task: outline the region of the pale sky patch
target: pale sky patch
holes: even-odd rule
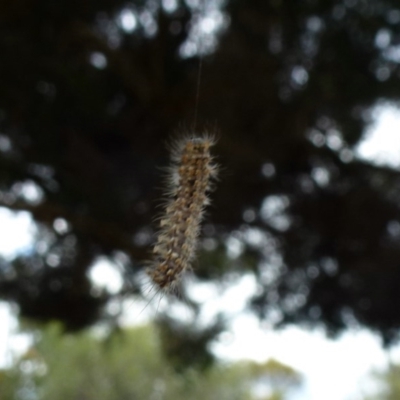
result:
[[[21,253],[22,252],[27,251],[31,248],[33,241],[33,235],[35,231],[35,227],[32,221],[31,215],[27,212],[13,212],[3,207],[0,207],[0,255],[6,258],[13,258],[17,252]]]
[[[374,121],[365,132],[364,139],[357,145],[355,150],[357,157],[376,165],[390,167],[396,169],[400,169],[400,109],[394,105],[389,103],[376,106],[372,111],[372,116]]]

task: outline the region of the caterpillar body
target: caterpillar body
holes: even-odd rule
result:
[[[217,173],[217,168],[210,153],[210,149],[216,142],[211,136],[205,135],[200,137],[190,136],[178,140],[173,147],[171,153],[172,166],[168,169],[168,185],[167,200],[163,215],[160,218],[159,231],[153,251],[153,258],[147,273],[154,285],[161,290],[168,290],[174,287],[184,272],[191,268],[191,264],[194,258],[205,207],[208,203],[208,193],[211,188],[210,183]]]

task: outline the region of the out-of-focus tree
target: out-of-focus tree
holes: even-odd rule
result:
[[[53,324],[44,329],[36,330],[33,347],[17,362],[14,368],[3,371],[1,377],[7,384],[0,389],[8,392],[1,399],[12,399],[21,389],[22,383],[26,391],[30,388],[32,398],[41,400],[60,399],[71,400],[83,398],[96,400],[147,399],[153,398],[174,399],[220,399],[255,400],[254,387],[257,379],[279,379],[284,375],[286,386],[282,394],[299,382],[299,376],[297,372],[275,361],[272,368],[269,363],[262,365],[251,363],[243,363],[227,365],[217,364],[205,371],[194,367],[178,373],[164,357],[155,326],[148,326],[115,332],[110,336],[101,337],[88,332],[77,334],[63,335],[59,325]],[[17,398],[29,398],[21,396]]]
[[[365,397],[365,400],[396,400],[400,399],[400,364],[395,364],[391,363],[386,371],[372,374],[371,379],[375,380],[379,387],[379,389],[374,395]]]
[[[15,399],[16,391],[20,384],[19,379],[19,374],[14,369],[10,369],[2,368],[0,371],[0,398],[6,400],[11,400]]]
[[[298,388],[302,383],[302,379],[301,374],[291,367],[284,364],[274,359],[271,359],[264,363],[248,362],[243,362],[242,365],[244,371],[252,380],[257,392],[258,391],[262,397],[262,400],[282,400],[287,399],[291,390]],[[268,395],[261,395],[262,391],[269,392]]]
[[[261,316],[281,326],[288,323],[323,324],[333,335],[355,322],[379,332],[387,344],[398,338],[400,298],[400,172],[357,159],[354,151],[371,119],[371,109],[380,102],[400,100],[400,8],[397,0],[315,0],[295,1],[267,0],[185,1],[123,0],[38,1],[20,0],[0,3],[0,206],[29,213],[39,227],[35,247],[12,262],[3,261],[0,268],[0,297],[18,304],[21,315],[44,321],[61,320],[70,331],[90,325],[102,317],[111,294],[94,290],[87,273],[100,255],[120,265],[137,294],[141,291],[137,281],[154,238],[154,219],[161,178],[157,168],[169,164],[164,143],[183,124],[190,129],[197,109],[197,130],[216,125],[221,137],[214,150],[222,167],[220,177],[199,246],[203,253],[194,271],[198,279],[213,281],[235,274],[253,273],[259,285],[250,306]],[[225,245],[229,239],[238,242],[239,255],[234,263],[227,255]],[[199,66],[199,53],[203,53],[198,102],[196,94]]]

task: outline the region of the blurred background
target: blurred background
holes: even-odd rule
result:
[[[0,333],[2,354],[0,358],[0,399],[156,399],[400,399],[400,113],[400,2],[393,0],[162,0],[58,0],[0,1]],[[163,181],[162,168],[170,163],[166,143],[178,133],[193,131],[196,113],[196,132],[213,132],[220,138],[213,150],[221,171],[204,224],[193,272],[184,278],[176,296],[156,296],[144,279],[144,267],[154,241]]]

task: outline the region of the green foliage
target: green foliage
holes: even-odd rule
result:
[[[400,400],[400,364],[390,364],[386,371],[373,374],[373,378],[378,384],[380,388],[378,392],[371,396],[366,397],[365,400]]]
[[[274,359],[271,359],[266,362],[261,364],[257,363],[249,363],[247,367],[249,369],[252,376],[267,379],[273,386],[282,388],[295,386],[301,384],[301,377],[299,373],[295,370],[289,366],[285,365]]]
[[[16,389],[19,385],[19,376],[17,371],[9,369],[0,369],[0,398],[3,400],[13,400],[15,399],[14,395],[16,394]]]
[[[289,366],[285,365],[274,359],[271,359],[264,363],[248,362],[242,362],[237,365],[237,368],[242,368],[242,374],[248,377],[253,383],[253,384],[265,389],[268,389],[269,395],[262,400],[283,400],[287,398],[287,393],[292,389],[294,389],[300,386],[302,382],[301,374]]]
[[[257,368],[255,363],[226,365],[218,364],[206,370],[191,368],[181,373],[176,372],[163,355],[156,331],[153,325],[115,332],[110,337],[85,331],[79,334],[62,334],[60,324],[51,324],[46,328],[35,333],[35,345],[27,352],[13,369],[2,371],[0,378],[3,383],[0,387],[2,400],[10,400],[21,388],[21,382],[37,395],[39,400],[77,400],[83,398],[87,400],[124,400],[161,398],[167,400],[189,399],[194,400],[254,400],[252,388],[256,380],[263,376],[272,378],[283,372],[296,380],[297,373],[288,367],[282,366],[275,362],[272,368],[266,364]],[[293,386],[288,379],[286,389]]]

